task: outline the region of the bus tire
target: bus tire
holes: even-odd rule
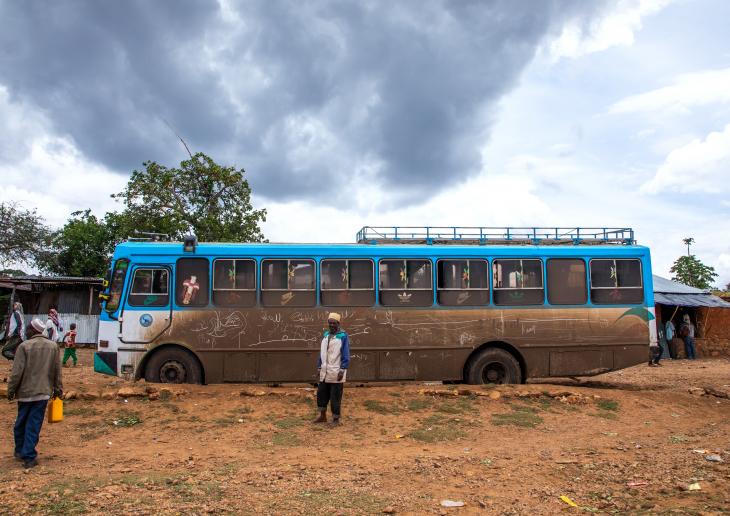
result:
[[[177,383],[198,384],[202,384],[202,370],[196,358],[188,351],[178,348],[163,348],[155,353],[150,358],[145,368],[145,380],[149,382],[160,383]]]
[[[522,380],[522,375],[519,363],[515,357],[507,351],[497,348],[489,348],[480,352],[471,359],[466,371],[466,380],[468,384],[519,384]]]

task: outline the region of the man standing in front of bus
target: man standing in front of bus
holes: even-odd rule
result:
[[[33,319],[27,333],[29,338],[17,348],[8,386],[7,398],[11,401],[16,397],[18,402],[18,413],[14,428],[15,448],[15,457],[23,461],[24,468],[28,469],[37,466],[37,458],[36,446],[38,442],[46,407],[51,396],[62,396],[62,377],[58,343],[43,337],[46,327],[44,323],[38,319]]]
[[[325,423],[328,403],[330,403],[333,417],[332,426],[340,425],[340,409],[347,369],[350,361],[349,340],[346,332],[340,329],[341,315],[332,312],[328,316],[328,323],[329,329],[325,331],[320,347],[320,352],[318,360],[319,382],[317,392],[317,405],[321,415],[313,423]]]

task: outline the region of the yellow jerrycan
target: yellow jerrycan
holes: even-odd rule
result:
[[[47,415],[47,421],[50,423],[55,423],[59,422],[63,420],[63,399],[56,397],[52,397],[49,402],[48,406]]]

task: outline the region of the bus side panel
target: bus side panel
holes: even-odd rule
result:
[[[645,360],[648,352],[649,329],[644,307],[586,307],[568,308],[523,307],[506,309],[450,310],[393,310],[364,308],[342,310],[342,326],[350,336],[352,359],[350,380],[430,380],[461,379],[465,363],[473,350],[487,343],[499,341],[515,347],[526,362],[528,377],[588,375],[636,364]],[[316,363],[327,311],[319,309],[282,309],[271,310],[189,310],[175,312],[173,325],[157,339],[156,344],[178,343],[195,351],[203,362],[207,382],[242,381],[316,381]]]

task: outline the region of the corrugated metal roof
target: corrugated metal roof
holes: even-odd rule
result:
[[[28,275],[30,276],[6,277],[0,278],[0,282],[11,284],[65,284],[97,284],[101,285],[103,280],[101,278],[87,277],[46,276],[42,276]]]
[[[706,291],[666,279],[653,274],[654,296],[655,302],[666,305],[696,307],[711,307],[730,308],[730,304],[718,297]]]
[[[661,277],[657,275],[653,275],[653,288],[655,293],[688,294],[704,294],[708,293],[707,291],[693,287]]]

